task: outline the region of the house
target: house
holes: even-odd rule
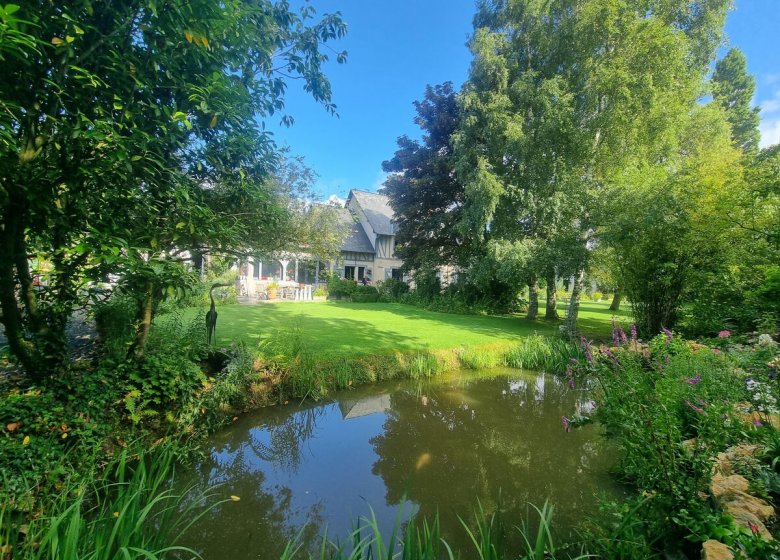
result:
[[[325,262],[306,254],[291,254],[252,258],[239,266],[239,291],[240,295],[255,296],[265,293],[268,283],[274,282],[290,291],[301,285],[316,286],[324,280],[323,274],[327,271],[358,282],[366,281],[372,283],[392,278],[401,279],[402,261],[394,256],[396,226],[388,197],[375,193],[353,189],[349,194],[344,207],[339,209],[339,217],[347,231],[339,256],[333,261]]]
[[[349,193],[341,216],[349,230],[337,262],[331,264],[330,268],[343,278],[351,278],[360,283],[364,278],[371,282],[383,281],[390,278],[400,279],[403,262],[395,256],[395,236],[397,229],[394,219],[394,214],[386,195],[353,189]]]

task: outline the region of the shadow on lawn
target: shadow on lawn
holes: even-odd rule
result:
[[[545,331],[554,330],[554,326],[541,322],[530,321],[521,316],[499,315],[460,314],[431,311],[409,305],[397,304],[385,304],[382,310],[386,312],[395,314],[410,320],[416,320],[429,321],[468,331],[495,337],[505,337],[512,334],[523,335],[529,335],[541,331],[540,334],[549,334]]]

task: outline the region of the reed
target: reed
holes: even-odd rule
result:
[[[200,558],[196,552],[179,544],[189,527],[210,509],[225,501],[214,501],[214,489],[194,497],[188,494],[190,488],[175,493],[171,487],[175,454],[171,447],[163,446],[157,450],[148,452],[123,450],[101,473],[95,472],[93,482],[66,485],[60,495],[43,505],[44,514],[24,527],[14,527],[10,505],[0,505],[0,523],[4,526],[0,536],[4,541],[0,546],[13,560],[124,560],[130,558],[145,558],[151,560]]]
[[[457,555],[441,535],[442,530],[438,514],[431,520],[414,516],[403,522],[405,503],[401,505],[389,538],[385,538],[372,509],[369,516],[360,518],[344,544],[328,539],[327,534],[323,535],[316,551],[305,550],[302,540],[303,528],[287,545],[280,560],[295,560],[303,558],[322,560],[452,560],[456,558],[477,558],[481,560],[582,560],[590,556],[580,553],[573,557],[566,547],[560,549],[554,545],[552,522],[554,508],[546,502],[541,509],[532,505],[529,511],[538,518],[535,532],[526,524],[519,528],[524,548],[520,551],[509,551],[503,541],[504,528],[497,512],[487,513],[479,502],[473,512],[472,524],[460,519],[461,529],[465,531],[472,545],[470,549],[462,551],[463,556]]]

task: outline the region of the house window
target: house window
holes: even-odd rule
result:
[[[401,270],[397,268],[389,268],[385,270],[385,279],[402,280]]]
[[[353,266],[345,266],[344,269],[344,278],[347,279],[354,279],[355,275],[355,267]]]

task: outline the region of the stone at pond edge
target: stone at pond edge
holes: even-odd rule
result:
[[[733,463],[745,457],[750,457],[756,455],[759,450],[759,446],[750,444],[742,444],[729,448],[725,452],[719,453],[714,461],[714,472],[727,476],[733,474]]]
[[[718,541],[711,539],[703,543],[701,555],[701,560],[733,560],[734,555],[730,548],[724,544]]]
[[[747,492],[749,485],[748,479],[740,475],[731,475],[727,476],[717,473],[712,476],[710,488],[713,497],[720,501],[726,501],[730,499],[732,495],[739,493],[743,493]]]
[[[710,488],[712,495],[721,506],[725,512],[735,520],[736,524],[750,530],[754,530],[763,538],[772,540],[772,535],[767,529],[764,523],[774,515],[774,508],[764,500],[747,493],[749,482],[744,476],[734,474],[727,476],[717,473],[712,476]]]

